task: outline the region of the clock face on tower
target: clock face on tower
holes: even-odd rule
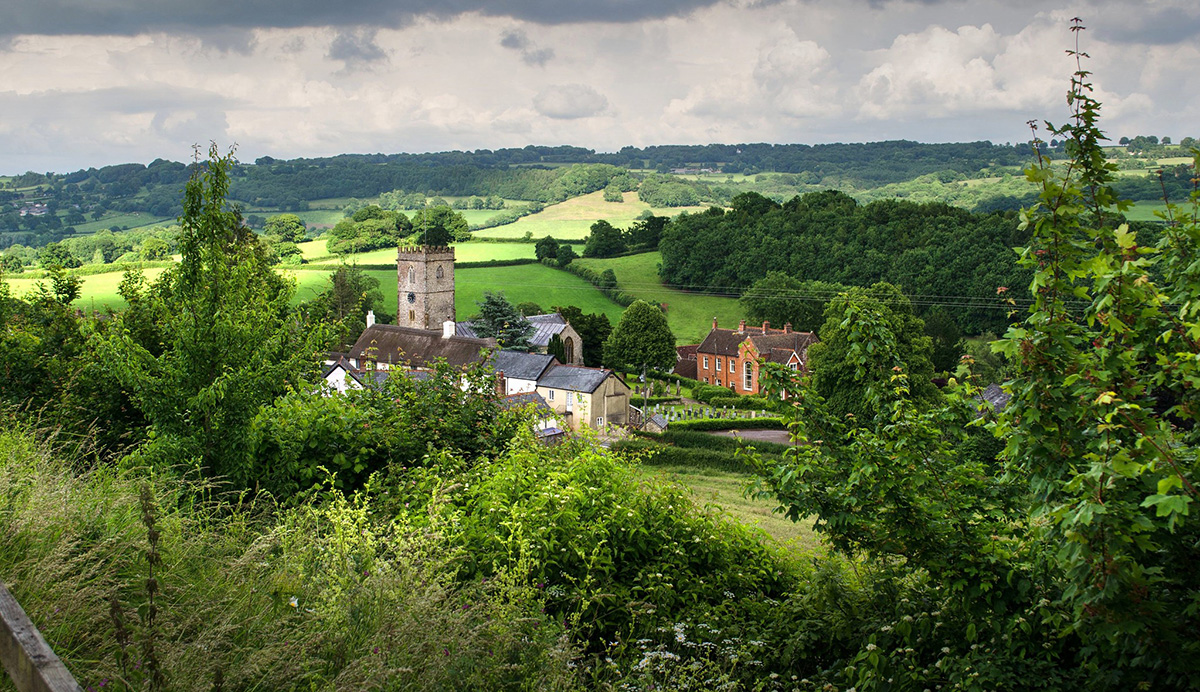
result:
[[[408,292],[407,297],[406,296],[408,303],[412,304],[415,303],[416,298],[415,293],[411,292]]]

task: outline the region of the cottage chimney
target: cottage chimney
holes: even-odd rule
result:
[[[455,335],[456,327],[456,323],[450,319],[443,322],[443,328],[442,339],[449,339]]]
[[[745,319],[741,319],[739,323],[738,332],[741,333],[745,332],[746,324]]]
[[[765,320],[762,324],[762,331],[764,335],[769,333],[770,324],[769,321]]]
[[[503,370],[497,371],[496,388],[497,397],[506,397],[507,381]]]
[[[718,322],[717,317],[714,316],[712,323],[712,329],[715,329],[714,330],[718,328]]]
[[[376,323],[376,318],[373,310],[369,310],[366,317],[366,327],[369,328],[373,327]]]
[[[785,334],[790,334],[792,331],[792,325],[790,322],[786,322],[783,328]]]

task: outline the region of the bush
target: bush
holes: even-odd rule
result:
[[[730,396],[712,396],[705,402],[712,406],[717,407],[723,407],[741,410],[749,410],[766,411],[775,410],[770,401],[764,397],[756,396],[740,396],[736,395]]]
[[[638,407],[651,406],[658,404],[677,402],[680,398],[672,396],[658,396],[644,397],[635,395],[631,397],[631,404]]]
[[[706,468],[741,473],[754,473],[753,468],[748,465],[745,460],[737,456],[733,452],[714,449],[683,447],[666,444],[660,444],[642,439],[627,439],[613,443],[612,450],[619,453],[636,456],[644,466],[680,466],[692,468]]]

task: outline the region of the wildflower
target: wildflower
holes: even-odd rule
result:
[[[298,607],[298,599],[296,596],[292,596],[289,600],[289,606],[296,608]]]
[[[866,647],[867,651],[874,651],[878,648],[877,647],[874,643],[868,643]]]

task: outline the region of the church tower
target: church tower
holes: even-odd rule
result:
[[[398,297],[397,326],[440,330],[444,321],[455,321],[454,248],[438,246],[399,247],[397,264],[398,276]]]

